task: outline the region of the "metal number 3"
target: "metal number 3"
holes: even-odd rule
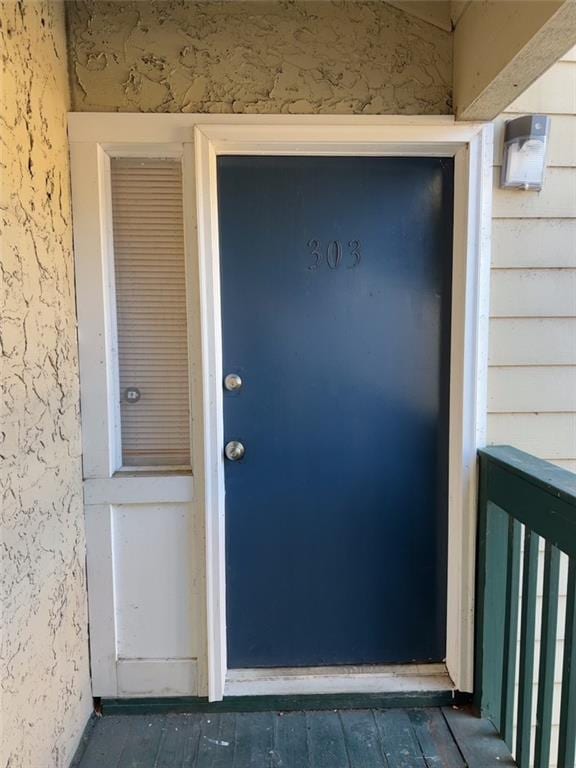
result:
[[[310,254],[314,259],[313,263],[308,266],[308,270],[316,270],[320,267],[325,255],[326,264],[331,270],[335,270],[339,268],[343,261],[343,249],[341,241],[337,240],[330,240],[324,250],[319,239],[310,239],[307,244],[310,249]],[[359,240],[352,240],[348,242],[348,255],[351,259],[351,263],[346,264],[346,269],[353,269],[358,266],[361,260],[361,244]]]
[[[314,263],[308,266],[308,270],[314,270],[318,269],[320,262],[321,256],[319,248],[320,248],[320,240],[312,239],[308,241],[308,246],[311,250],[311,254],[315,259]]]
[[[348,244],[350,249],[350,253],[353,258],[353,262],[346,268],[352,269],[358,266],[361,260],[361,246],[360,241],[356,240],[351,240]]]

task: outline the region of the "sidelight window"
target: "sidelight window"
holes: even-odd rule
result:
[[[123,467],[172,467],[190,465],[190,429],[185,262],[181,163],[177,159],[111,158],[113,236],[122,458]]]

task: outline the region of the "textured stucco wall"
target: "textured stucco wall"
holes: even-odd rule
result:
[[[335,2],[331,0],[291,2],[257,2],[72,2],[68,4],[69,46],[73,110],[87,111],[315,113],[359,113],[450,114],[452,50],[451,33],[407,15],[383,2]]]
[[[91,710],[87,645],[87,621],[79,423],[79,405],[68,158],[66,132],[68,101],[64,9],[60,3],[25,1],[0,4],[0,47],[2,56],[0,137],[1,183],[2,377],[5,401],[1,416],[0,454],[2,490],[1,575],[0,768],[63,768],[67,766]]]

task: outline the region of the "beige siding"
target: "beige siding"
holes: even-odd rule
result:
[[[576,268],[576,247],[571,247],[576,241],[576,218],[568,219],[543,218],[539,219],[505,219],[499,218],[493,220],[492,241],[492,264],[494,268],[556,268],[569,267]]]
[[[576,317],[576,269],[551,269],[492,269],[491,292],[491,317]]]
[[[488,432],[490,441],[497,444],[508,444],[530,453],[544,457],[553,462],[557,460],[574,460],[574,446],[576,439],[576,414],[572,413],[488,413]]]
[[[576,172],[574,168],[564,167],[557,168],[548,166],[546,173],[544,186],[541,192],[524,192],[516,190],[502,189],[497,185],[500,173],[499,168],[494,170],[494,210],[498,218],[521,218],[525,219],[552,218],[574,218],[576,207]]]
[[[493,258],[491,308],[488,411],[489,409],[489,442],[512,444],[569,468],[576,466],[576,49],[573,49],[522,95],[496,122],[494,185]],[[539,111],[552,116],[550,148],[544,187],[541,193],[505,190],[498,188],[504,122],[520,114]]]
[[[576,366],[576,317],[550,318],[529,317],[525,318],[492,318],[490,325],[491,342],[489,362],[493,373],[497,366]]]
[[[525,413],[530,412],[545,413],[550,412],[555,413],[576,412],[576,366],[512,366],[508,367],[492,367],[489,376],[489,407],[492,413]]]
[[[523,113],[528,112],[541,112],[551,114],[565,114],[572,115],[576,114],[576,89],[574,85],[573,61],[560,61],[544,74],[517,99],[511,104],[507,112]]]
[[[494,163],[493,256],[489,358],[488,403],[488,437],[490,442],[513,445],[576,472],[576,52],[575,48],[521,96],[496,122]],[[498,187],[504,122],[520,114],[540,111],[551,115],[552,121],[547,170],[542,193],[503,190]],[[563,643],[559,640],[552,736],[554,755],[558,739],[560,659]],[[562,614],[565,603],[566,574],[563,573],[560,605]]]

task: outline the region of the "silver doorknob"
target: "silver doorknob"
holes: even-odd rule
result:
[[[237,374],[228,374],[224,380],[224,385],[227,391],[238,391],[242,386],[243,382],[241,377]]]
[[[244,446],[241,442],[237,441],[231,441],[226,444],[225,449],[225,455],[228,460],[232,461],[236,461],[240,459],[244,456],[245,452]]]

